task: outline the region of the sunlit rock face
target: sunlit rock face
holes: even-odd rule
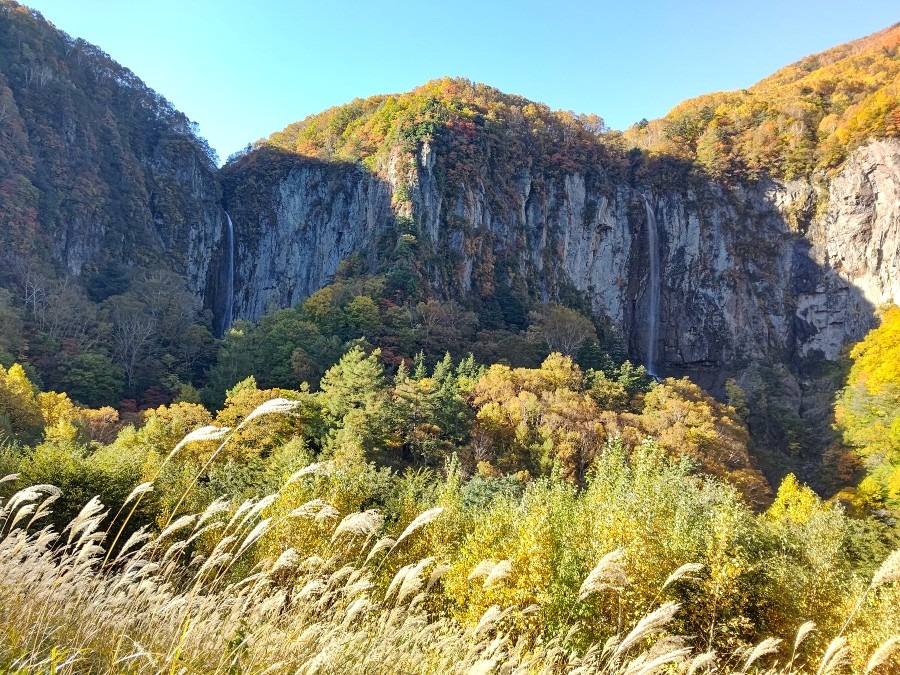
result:
[[[334,165],[302,160],[274,183],[262,186],[265,208],[249,209],[229,203],[238,232],[235,316],[253,319],[274,308],[294,305],[330,281],[342,259],[357,251],[371,257],[376,239],[397,214],[396,195],[401,184],[422,241],[435,254],[426,275],[437,297],[463,299],[473,294],[488,295],[497,284],[526,286],[537,298],[554,299],[565,286],[586,293],[596,314],[622,325],[633,357],[646,357],[649,308],[649,278],[646,198],[657,220],[661,267],[657,361],[661,373],[714,373],[749,360],[762,358],[788,363],[812,357],[835,358],[846,343],[860,338],[873,324],[876,306],[899,299],[898,222],[900,215],[900,142],[877,140],[856,151],[836,176],[781,183],[767,180],[742,188],[695,180],[681,187],[654,188],[652,177],[640,183],[612,179],[601,167],[589,175],[540,176],[523,167],[509,184],[492,184],[490,168],[472,172],[473,178],[452,190],[442,188],[435,170],[435,150],[424,143],[409,170],[388,166],[379,176],[357,165]]]

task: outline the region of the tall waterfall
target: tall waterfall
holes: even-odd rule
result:
[[[221,321],[221,333],[223,334],[230,328],[232,321],[234,294],[235,241],[233,223],[230,215],[226,212],[226,219],[227,225],[225,243],[225,281],[222,293],[223,297],[223,306]]]
[[[647,333],[646,367],[651,376],[656,377],[656,354],[658,342],[658,330],[660,295],[660,266],[658,232],[658,228],[655,214],[646,195],[642,195],[645,205],[647,220],[649,263]]]

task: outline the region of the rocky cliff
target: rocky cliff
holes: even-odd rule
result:
[[[877,306],[900,301],[900,140],[875,140],[856,150],[837,173],[790,180],[769,179],[729,186],[688,168],[672,171],[651,162],[629,172],[614,160],[568,174],[486,161],[463,180],[450,182],[440,142],[423,142],[412,152],[393,150],[377,174],[357,164],[324,162],[296,156],[282,157],[281,173],[261,190],[254,174],[239,164],[226,170],[225,198],[238,232],[236,316],[254,319],[275,308],[294,305],[327,283],[350,254],[361,253],[373,272],[377,267],[376,243],[386,236],[398,237],[398,220],[418,235],[428,295],[477,307],[504,287],[547,301],[577,291],[588,299],[596,317],[621,327],[632,359],[647,363],[650,305],[647,203],[655,216],[661,267],[655,371],[662,375],[687,376],[724,397],[726,378],[734,377],[746,393],[751,412],[748,421],[762,468],[774,482],[791,470],[811,483],[827,486],[829,467],[823,468],[823,454],[832,442],[831,417],[834,390],[841,386],[840,369],[824,367],[875,324]]]
[[[393,221],[391,185],[363,168],[353,164],[333,164],[311,160],[296,161],[283,157],[276,178],[269,184],[247,183],[240,172],[225,172],[226,206],[234,216],[237,237],[234,318],[256,319],[274,309],[293,306],[327,284],[333,276],[342,260],[369,247],[378,231]]]
[[[198,301],[203,300],[225,224],[214,159],[207,145],[195,135],[191,122],[131,72],[115,62],[96,47],[58,31],[35,12],[9,0],[1,0],[0,15],[0,240],[6,252],[90,284],[92,277],[102,287],[113,268],[122,270],[168,268],[184,276]]]
[[[369,250],[378,231],[392,222],[398,191],[409,197],[409,211],[429,249],[449,264],[431,262],[428,273],[434,295],[447,298],[488,295],[495,284],[526,284],[539,299],[555,299],[564,285],[586,293],[596,314],[623,326],[634,357],[644,359],[648,312],[647,219],[642,198],[647,197],[659,224],[662,277],[658,354],[662,373],[726,373],[755,358],[787,363],[817,357],[834,359],[846,343],[860,339],[873,324],[875,306],[900,299],[898,228],[900,224],[900,141],[875,141],[856,151],[842,169],[828,180],[763,181],[735,188],[695,177],[675,186],[655,185],[652,172],[642,180],[616,181],[601,167],[589,174],[535,175],[526,166],[516,171],[514,182],[498,187],[487,165],[471,180],[450,189],[440,187],[435,148],[424,142],[405,171],[386,171],[382,179],[356,165],[331,165],[299,159],[283,178],[266,188],[272,204],[264,212],[249,213],[234,202],[239,246],[237,315],[254,319],[270,308],[294,304],[322,286],[351,252]]]

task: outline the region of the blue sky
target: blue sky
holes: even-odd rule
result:
[[[340,2],[201,0],[33,0],[27,3],[64,31],[98,45],[198,123],[202,134],[222,157],[305,116],[362,96],[405,91],[436,77],[463,76],[562,109],[597,113],[613,128],[623,129],[641,118],[657,118],[684,99],[704,93],[746,87],[801,57],[877,31],[900,20],[897,0],[799,0],[634,2],[551,0],[420,2]]]

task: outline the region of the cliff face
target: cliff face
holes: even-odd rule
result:
[[[347,256],[358,252],[374,271],[380,235],[398,236],[397,220],[411,221],[422,248],[422,271],[432,296],[477,304],[505,286],[546,301],[579,291],[591,302],[595,315],[621,326],[632,359],[647,363],[650,308],[647,202],[655,216],[659,242],[660,280],[655,371],[664,376],[687,375],[721,397],[730,376],[744,389],[752,413],[748,421],[762,468],[773,482],[789,471],[814,484],[826,485],[828,469],[822,469],[823,453],[834,440],[831,429],[832,392],[842,386],[840,370],[825,365],[875,325],[877,305],[900,302],[900,140],[878,140],[857,149],[836,174],[789,181],[767,180],[729,187],[694,172],[673,175],[650,166],[630,177],[612,165],[559,175],[522,166],[511,171],[484,163],[450,186],[441,150],[427,141],[409,156],[394,151],[378,176],[356,164],[327,163],[291,155],[267,183],[239,163],[225,170],[225,200],[236,226],[238,245],[235,316],[254,319],[273,309],[294,305],[327,283]]]
[[[188,284],[198,301],[204,298],[213,260],[225,227],[215,166],[208,148],[196,135],[188,119],[129,72],[93,45],[69,37],[44,21],[40,15],[8,0],[0,0],[0,193],[2,197],[0,242],[6,250],[71,277],[103,276],[111,266],[171,269],[187,277]]]
[[[456,189],[441,189],[434,149],[425,142],[408,170],[389,169],[382,180],[354,165],[341,167],[301,161],[282,179],[268,188],[272,209],[252,215],[252,224],[239,222],[238,315],[254,319],[270,308],[295,304],[323,285],[349,253],[370,249],[377,232],[392,220],[391,199],[401,188],[409,197],[409,210],[429,248],[451,264],[433,264],[428,274],[435,294],[451,299],[490,293],[493,284],[525,283],[539,297],[552,300],[566,284],[588,295],[596,313],[623,326],[635,358],[645,357],[649,310],[646,196],[658,222],[662,266],[658,363],[662,373],[717,373],[754,358],[793,363],[811,357],[835,358],[847,342],[860,339],[872,325],[874,306],[900,299],[898,231],[900,215],[900,142],[875,141],[862,148],[828,181],[761,182],[746,188],[728,188],[711,181],[691,181],[689,185],[661,188],[651,180],[618,182],[602,172],[548,177],[520,169],[511,183],[498,187],[487,167]]]
[[[832,277],[837,279],[831,289],[832,303],[811,306],[810,320],[817,327],[822,338],[810,346],[822,344],[825,355],[831,357],[834,353],[833,346],[848,337],[857,338],[864,327],[871,325],[871,308],[900,301],[900,141],[894,140],[874,141],[854,153],[838,175],[817,195],[824,208],[812,220],[807,235],[812,244],[812,256],[819,265],[833,272]],[[808,301],[802,296],[798,301],[804,308]]]
[[[379,230],[392,220],[390,185],[356,165],[333,165],[312,161],[298,163],[286,169],[278,180],[259,191],[254,186],[240,185],[229,194],[230,181],[226,180],[226,197],[228,208],[234,217],[237,236],[234,309],[236,318],[256,319],[274,309],[293,306],[327,284],[336,271],[340,262],[353,253],[366,250]],[[256,209],[241,200],[249,192],[246,198],[263,205]]]

